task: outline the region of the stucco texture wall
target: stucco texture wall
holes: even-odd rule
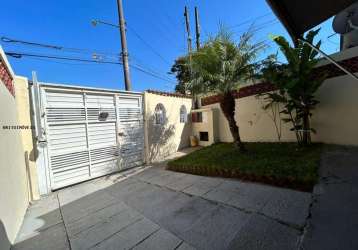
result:
[[[145,111],[146,129],[146,148],[147,162],[154,162],[162,160],[166,157],[182,148],[188,147],[190,143],[189,138],[191,134],[191,127],[189,121],[185,123],[180,123],[180,109],[183,104],[186,108],[188,116],[192,108],[192,101],[190,98],[167,96],[145,92],[145,105],[146,113]],[[155,124],[155,108],[160,103],[165,107],[165,118],[163,124]]]
[[[358,113],[357,109],[358,105],[358,81],[355,80],[348,76],[339,76],[327,80],[318,92],[317,98],[320,102],[317,107],[317,109],[313,111],[314,115],[312,121],[312,127],[316,129],[318,133],[312,138],[316,141],[333,144],[350,145],[358,145],[358,130],[357,126],[358,122]]]
[[[345,145],[358,145],[358,131],[357,127],[358,121],[358,114],[357,110],[358,104],[358,82],[346,75],[332,78],[325,81],[317,93],[317,98],[320,102],[315,110],[313,110],[312,127],[316,129],[318,134],[312,134],[312,140],[316,142]],[[255,96],[247,97],[236,99],[236,112],[235,117],[240,130],[240,135],[244,141],[253,142],[265,141],[266,142],[278,141],[278,137],[271,109],[263,111],[264,100]],[[219,138],[221,142],[231,142],[232,140],[227,121],[222,112],[218,103],[210,105],[204,106],[206,108],[216,108],[218,111],[216,117],[218,121],[218,128]],[[281,141],[296,141],[295,134],[289,129],[292,127],[290,123],[279,123],[279,115],[276,111],[276,117],[281,133]]]
[[[21,224],[28,205],[28,192],[25,159],[21,136],[21,131],[14,129],[4,129],[3,126],[19,125],[16,106],[16,101],[5,86],[0,79],[0,164],[0,249],[9,249],[10,245],[14,241]]]
[[[276,129],[271,110],[263,110],[264,101],[254,96],[251,96],[238,99],[236,99],[236,109],[235,118],[239,127],[240,135],[243,141],[252,142],[271,142],[278,141],[278,133],[281,133],[280,141],[294,141],[296,136],[289,130],[290,126],[282,122],[277,118],[277,126],[279,131]],[[217,128],[219,141],[224,142],[232,142],[232,137],[230,132],[228,123],[218,104],[204,106],[214,108],[217,110],[215,119],[217,119]]]
[[[30,98],[29,91],[28,79],[24,77],[15,76],[14,81],[16,96],[16,101],[18,114],[19,124],[30,127],[30,129],[25,129],[21,130],[22,141],[23,143],[23,148],[25,152],[27,172],[28,177],[29,199],[32,200],[36,200],[40,198],[38,186],[38,182],[36,166],[36,161],[37,153],[34,147],[33,135],[35,132],[33,127],[31,127],[31,102]]]

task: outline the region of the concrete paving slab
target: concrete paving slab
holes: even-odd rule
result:
[[[163,229],[160,229],[142,242],[140,244],[133,248],[133,250],[153,250],[157,249],[164,250],[173,250],[177,248],[182,242],[182,240],[177,237],[169,232]]]
[[[250,212],[256,212],[260,211],[267,202],[268,202],[269,198],[277,189],[269,186],[252,183],[230,181],[226,181],[219,186],[218,189],[227,191],[231,196],[229,200],[224,203]]]
[[[165,223],[166,217],[170,218],[170,217],[174,212],[180,208],[184,207],[191,202],[194,198],[184,194],[180,193],[173,192],[173,194],[175,194],[172,198],[163,200],[163,202],[159,203],[157,203],[157,205],[153,207],[148,207],[143,211],[142,212],[144,216],[159,224],[164,221]]]
[[[166,187],[177,191],[181,191],[191,186],[201,178],[199,176],[191,175],[187,174],[189,175],[185,175],[184,177],[170,183],[168,183],[165,185]]]
[[[191,199],[187,202],[183,204],[177,204],[180,206],[173,206],[171,211],[166,215],[161,216],[158,220],[158,224],[171,232],[175,233],[179,235],[183,235],[187,231],[199,220],[209,214],[218,207],[218,205],[200,198],[195,197]]]
[[[185,174],[181,173],[174,172],[166,170],[164,170],[162,171],[166,173],[162,175],[155,176],[149,179],[148,182],[156,185],[165,186],[170,183],[175,182],[186,176]]]
[[[194,250],[197,249],[193,247],[185,242],[183,242],[175,249],[178,250]]]
[[[149,184],[143,182],[135,179],[134,178],[130,178],[126,180],[115,184],[105,190],[107,193],[114,197],[118,200],[124,200],[128,197],[137,193],[139,193],[147,189]]]
[[[264,214],[272,218],[277,219],[291,225],[301,228],[303,227],[306,221],[309,212],[309,208],[312,198],[311,193],[301,192],[293,190],[285,189],[279,189],[273,193],[270,197],[268,201],[261,211]]]
[[[79,219],[113,204],[117,203],[117,200],[112,196],[102,191],[99,191],[83,197],[75,201],[68,203],[64,205],[60,202],[63,218],[64,222],[67,223]]]
[[[105,240],[109,239],[113,235],[114,235],[123,229],[132,224],[145,218],[137,212],[130,210],[127,210],[109,218],[101,223],[97,224],[89,229],[85,230],[70,238],[72,249],[87,249],[92,247],[100,243]]]
[[[140,192],[133,193],[131,196],[127,196],[124,200],[127,204],[144,214],[148,214],[151,210],[157,213],[159,207],[159,212],[161,207],[166,205],[170,201],[174,199],[177,195],[177,193],[164,188],[162,188],[152,185],[148,184],[148,187],[144,189]]]
[[[62,218],[60,213],[58,200],[56,194],[53,194],[43,199],[38,201],[37,201],[29,207],[25,216],[23,222],[22,226],[17,236],[17,240],[21,241],[35,236],[40,232],[59,223],[62,223]]]
[[[160,170],[162,171],[158,171],[158,173],[150,178],[147,179],[146,182],[156,185],[164,185],[164,182],[165,184],[167,179],[172,173],[172,172],[164,170]]]
[[[159,230],[159,226],[144,218],[140,220],[122,229],[122,230],[103,241],[98,244],[91,249],[121,250],[127,249],[131,249],[146,239]],[[153,249],[161,249],[159,248],[148,248],[148,250]]]
[[[56,250],[68,250],[70,249],[64,226],[62,223],[55,225],[50,227],[40,232],[37,232],[37,234],[32,236],[31,238],[17,241],[12,247],[12,250],[49,250],[47,249]]]
[[[92,213],[86,215],[77,220],[71,221],[67,223],[66,222],[66,227],[68,234],[70,237],[74,237],[78,234],[100,223],[102,223],[114,216],[126,210],[129,210],[130,208],[122,202],[117,202],[119,203],[112,204],[102,209]]]
[[[312,250],[315,249],[342,249],[349,250],[358,249],[358,179],[358,173],[357,169],[358,163],[358,148],[345,148],[341,147],[323,155],[320,171],[321,178],[319,182],[320,192],[315,192],[315,201],[312,206],[311,211],[311,216],[308,222],[302,242],[302,249]]]
[[[220,186],[215,188],[203,195],[202,196],[203,198],[214,201],[226,204],[228,204],[230,200],[231,200],[233,195],[235,195],[234,193],[227,190],[221,189]]]
[[[200,196],[201,196],[207,193],[215,188],[223,182],[223,180],[218,178],[217,178],[202,177],[198,178],[196,182],[192,183],[194,184],[188,187],[183,190],[182,191],[191,195]]]
[[[141,172],[135,175],[134,178],[138,179],[139,180],[147,182],[149,179],[160,174],[163,170],[162,168],[150,167],[148,167],[148,168]]]
[[[226,249],[229,245],[236,235],[238,231],[245,227],[251,215],[240,211],[237,209],[224,206],[220,206],[213,210],[197,221],[195,223],[191,228],[182,234],[179,235],[187,242],[198,249],[203,249],[207,250],[212,249]]]
[[[253,215],[245,227],[242,228],[237,234],[227,249],[231,249],[260,250],[279,250],[298,249],[299,231],[289,227],[281,224],[271,219],[258,215]]]

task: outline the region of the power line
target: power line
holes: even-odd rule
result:
[[[93,60],[78,58],[65,57],[50,55],[44,55],[28,53],[16,52],[5,52],[6,55],[9,56],[19,59],[23,57],[43,58],[44,59],[55,59],[60,60],[75,61],[91,63],[103,64],[122,65],[122,63],[121,62],[109,61],[103,61]],[[169,82],[168,80],[161,76],[155,74],[139,66],[135,65],[130,65],[136,70],[156,78],[164,81]]]
[[[139,40],[143,42],[148,48],[164,62],[169,65],[170,65],[172,64],[168,61],[157,51],[137,33],[132,27],[127,24],[127,26]]]
[[[252,23],[258,20],[259,19],[263,18],[267,16],[272,15],[272,12],[268,12],[268,13],[252,18],[247,20],[235,25],[228,27],[231,28],[237,28],[247,24]]]
[[[30,46],[39,47],[49,49],[55,49],[55,50],[71,52],[78,53],[86,53],[84,54],[92,53],[92,55],[97,54],[104,55],[108,55],[112,56],[116,58],[120,58],[120,54],[116,53],[105,52],[103,51],[86,49],[78,48],[73,48],[56,45],[35,42],[9,38],[2,35],[1,40],[2,41],[8,43],[20,44]]]
[[[112,64],[122,64],[119,62],[104,61],[85,59],[79,58],[61,57],[60,56],[44,55],[35,54],[16,52],[5,52],[6,55],[16,58],[22,58],[23,56],[30,57],[44,58],[51,59],[55,59],[72,61],[76,61],[93,63]]]

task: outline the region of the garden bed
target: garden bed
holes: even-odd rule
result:
[[[167,167],[169,170],[207,176],[217,176],[231,178],[238,178],[242,180],[249,181],[259,182],[277,186],[295,189],[303,191],[311,191],[313,187],[318,181],[318,169],[323,146],[322,144],[314,144],[308,147],[299,147],[294,143],[246,143],[248,153],[240,153],[238,149],[232,144],[228,143],[220,143],[209,147],[203,148],[181,158],[169,162]]]

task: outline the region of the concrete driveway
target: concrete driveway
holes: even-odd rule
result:
[[[276,249],[296,249],[300,243],[311,201],[311,194],[302,192],[245,182],[189,175],[164,170],[163,166],[156,166],[136,170],[99,179],[59,191],[31,206],[28,211],[14,249],[121,249]]]

